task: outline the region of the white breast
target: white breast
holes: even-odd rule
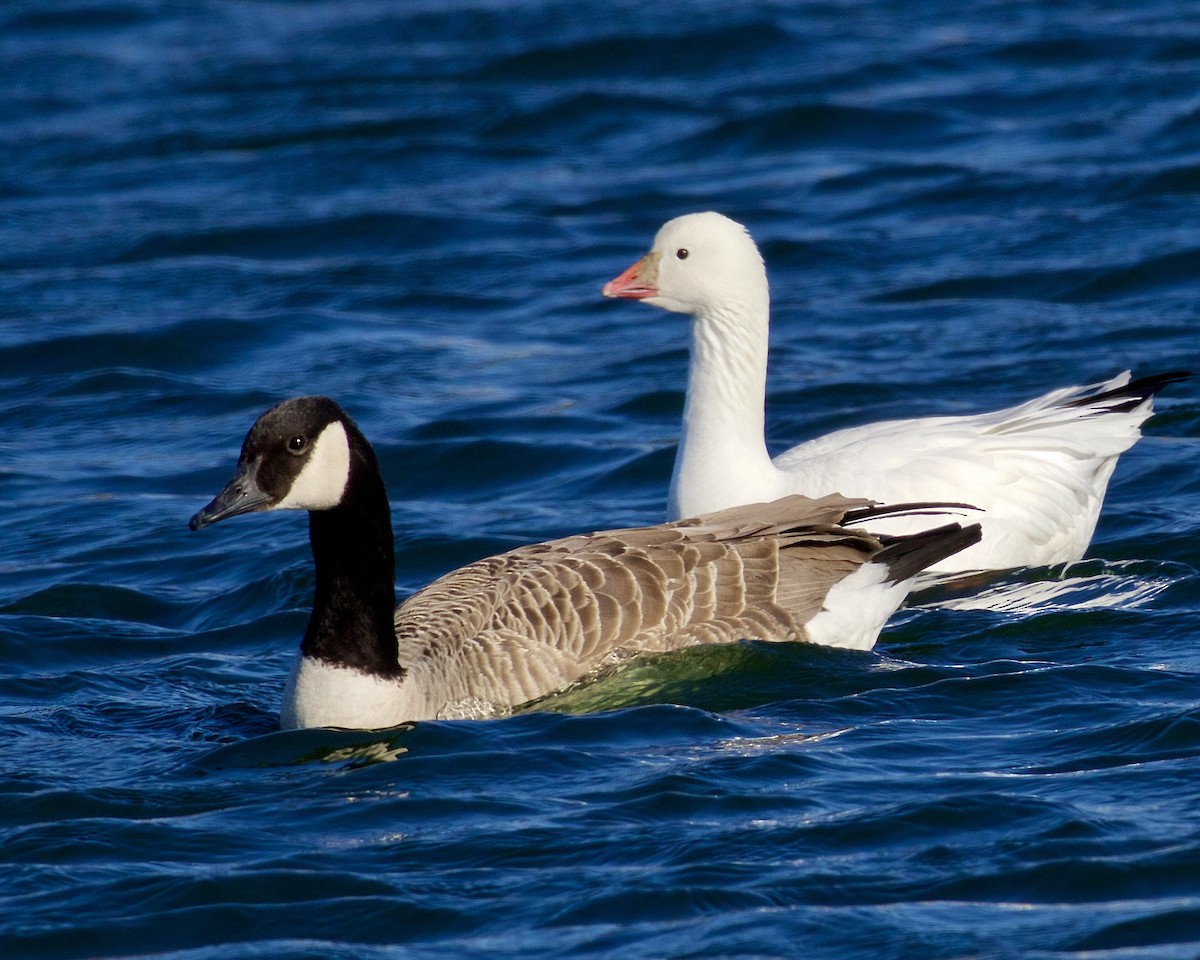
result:
[[[338,727],[356,729],[376,729],[394,726],[402,722],[428,719],[433,716],[421,697],[413,697],[411,686],[397,680],[385,679],[351,668],[332,665],[325,661],[300,655],[296,660],[286,683],[280,714],[280,728]]]

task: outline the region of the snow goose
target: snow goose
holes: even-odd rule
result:
[[[281,509],[308,510],[315,575],[314,606],[284,694],[280,718],[283,728],[326,726],[373,729],[434,717],[483,716],[542,697],[585,677],[616,655],[667,651],[691,645],[748,639],[797,640],[868,649],[920,569],[978,540],[978,525],[947,524],[906,537],[879,537],[845,525],[872,521],[902,509],[925,515],[934,505],[882,508],[858,499],[792,497],[770,505],[745,506],[686,522],[576,536],[516,549],[451,571],[395,608],[393,542],[386,490],[371,446],[339,406],[325,397],[303,397],[285,401],[259,417],[243,443],[235,475],[213,501],[190,520],[192,530],[241,513]]]
[[[692,317],[690,364],[682,430],[669,493],[669,517],[687,517],[748,502],[770,501],[786,494],[866,496],[885,502],[922,500],[967,501],[982,509],[982,542],[935,564],[931,569],[944,573],[1061,563],[1081,558],[1091,540],[1108,482],[1119,455],[1136,442],[1158,389],[1189,374],[1170,373],[1132,381],[1128,372],[1098,386],[1061,388],[1022,404],[992,413],[885,421],[842,430],[799,445],[771,460],[763,437],[770,294],[763,259],[745,227],[716,212],[678,216],[659,229],[650,252],[602,288],[606,297],[641,301]],[[878,530],[895,532],[913,530],[911,517],[878,524]]]

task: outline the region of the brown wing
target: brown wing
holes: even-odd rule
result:
[[[828,589],[883,548],[871,535],[835,526],[849,510],[861,510],[868,502],[829,496],[818,501],[792,496],[768,505],[751,505],[677,523],[584,535],[519,548],[454,570],[411,597],[395,613],[401,662],[421,684],[444,690],[448,703],[475,698],[503,704],[520,704],[571,684],[618,651],[664,651],[701,643],[731,642],[741,639],[783,640],[804,638],[804,623],[819,611]]]

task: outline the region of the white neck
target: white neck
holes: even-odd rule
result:
[[[764,290],[762,295],[703,310],[693,317],[688,385],[681,435],[670,488],[669,511],[673,519],[740,504],[771,500],[779,496],[781,480],[768,455],[764,434],[764,413],[768,343],[769,298]]]

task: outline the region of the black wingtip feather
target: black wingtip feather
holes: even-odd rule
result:
[[[1172,371],[1131,380],[1124,386],[1073,400],[1065,404],[1066,407],[1079,407],[1102,406],[1109,412],[1126,412],[1131,411],[1169,385],[1191,379],[1194,375],[1189,371]]]
[[[888,544],[871,562],[886,564],[888,571],[887,582],[897,583],[909,579],[933,564],[978,542],[981,538],[981,526],[977,523],[962,526],[956,522],[915,534],[891,538],[878,538]]]
[[[983,513],[981,509],[970,504],[954,502],[911,502],[895,504],[876,504],[847,511],[842,518],[842,525],[856,524],[882,517],[895,516],[935,516],[968,511],[974,514]]]

